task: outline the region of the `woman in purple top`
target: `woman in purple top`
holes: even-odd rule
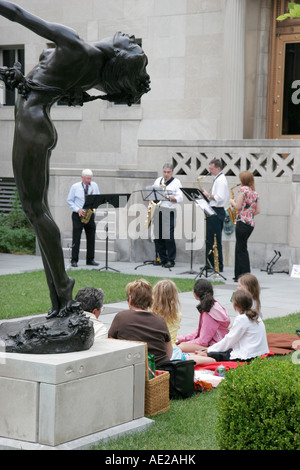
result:
[[[255,223],[254,217],[260,213],[259,195],[255,190],[254,175],[249,171],[244,171],[240,173],[239,177],[241,184],[236,200],[230,198],[230,203],[237,211],[236,235],[235,258],[235,263],[234,280],[237,281],[240,275],[250,272],[250,263],[247,243],[250,236],[254,229]]]
[[[205,279],[200,279],[194,284],[193,292],[196,299],[200,301],[199,305],[197,307],[200,314],[198,328],[190,334],[178,336],[176,342],[183,352],[190,353],[198,350],[202,347],[207,347],[221,340],[229,331],[230,319],[227,310],[219,302],[214,299],[212,283]]]

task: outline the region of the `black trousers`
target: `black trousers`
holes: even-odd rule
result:
[[[235,269],[234,274],[236,280],[241,275],[250,272],[250,262],[247,244],[249,238],[254,228],[250,225],[244,223],[239,220],[236,225],[236,229],[235,233],[236,237],[235,254]]]
[[[207,356],[212,358],[215,359],[216,362],[229,361],[230,361],[230,354],[232,350],[233,349],[228,349],[228,350],[220,352],[213,352],[207,353]]]
[[[231,359],[230,358],[230,354],[232,350],[233,349],[228,349],[227,351],[219,352],[213,352],[207,353],[207,356],[212,358],[215,359],[216,362],[226,362],[230,361],[237,362],[251,362],[254,358],[255,357],[244,359],[237,358]]]
[[[162,263],[175,262],[176,254],[176,245],[174,237],[175,226],[176,220],[175,211],[166,208],[162,208],[158,207],[155,211],[154,218],[154,229],[155,245]]]
[[[77,213],[73,212],[72,215],[73,230],[72,251],[72,261],[78,262],[79,255],[80,243],[82,232],[84,229],[86,236],[87,249],[86,254],[86,262],[89,263],[94,260],[95,250],[95,234],[96,228],[95,219],[95,215],[93,214],[88,224],[82,224],[80,217]]]
[[[214,256],[213,251],[209,256],[208,254],[213,247],[214,243],[214,235],[216,235],[218,253],[219,267],[220,271],[224,270],[223,269],[223,262],[222,239],[222,233],[225,217],[225,212],[224,208],[213,207],[216,213],[216,215],[209,216],[206,220],[206,260],[207,258],[214,268]]]

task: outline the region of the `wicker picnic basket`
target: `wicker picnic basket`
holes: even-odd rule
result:
[[[157,375],[153,378],[149,380],[148,365],[148,349],[146,343],[145,370],[145,415],[153,415],[167,411],[170,407],[169,388],[169,372],[156,370]]]

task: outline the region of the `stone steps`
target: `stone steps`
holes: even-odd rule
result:
[[[114,210],[109,211],[100,210],[96,210],[96,229],[95,252],[95,261],[106,260],[106,237],[108,234],[108,261],[119,261],[119,253],[114,250],[114,241],[116,237],[115,226],[115,215]],[[71,258],[72,236],[72,232],[65,232],[62,236],[62,246],[65,259],[66,258]],[[86,260],[86,239],[84,230],[83,230],[81,239],[79,257],[80,260]],[[108,232],[106,232],[106,226],[108,223]]]

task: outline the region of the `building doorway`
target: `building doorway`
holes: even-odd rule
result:
[[[279,139],[292,138],[300,139],[300,19],[290,19],[280,22],[276,20],[279,15],[288,12],[288,1],[284,0],[275,0],[273,4],[273,23],[271,43],[271,57],[269,75],[268,116],[267,133],[267,138]]]

